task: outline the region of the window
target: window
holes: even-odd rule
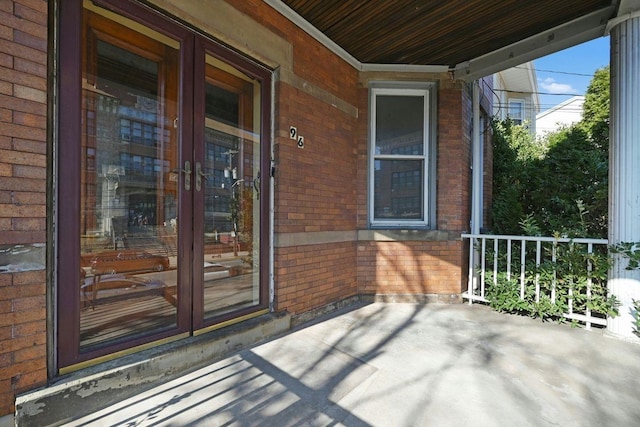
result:
[[[433,151],[435,147],[434,129],[432,124],[435,111],[435,83],[414,84],[390,83],[371,83],[370,132],[370,170],[369,174],[370,188],[370,224],[375,227],[433,227],[435,193],[434,188],[435,169],[431,163],[434,158]]]
[[[514,124],[518,125],[522,125],[524,120],[524,100],[517,99],[519,100],[509,100],[508,116]]]

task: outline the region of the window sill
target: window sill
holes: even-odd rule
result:
[[[367,230],[359,230],[357,235],[358,241],[443,241],[460,240],[460,233],[451,233],[446,231],[417,229],[371,229]]]

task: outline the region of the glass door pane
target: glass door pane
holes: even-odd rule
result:
[[[207,54],[206,60],[204,94],[204,126],[202,146],[202,179],[203,215],[202,238],[195,241],[203,241],[201,261],[202,271],[202,298],[203,322],[260,305],[260,199],[260,83]]]
[[[177,276],[178,184],[179,180],[177,122],[179,43],[139,25],[138,32],[100,15],[100,9],[94,8],[96,13],[85,9],[86,31],[83,53],[82,112],[80,246],[81,250],[80,317],[80,351],[88,351],[162,330],[177,327]]]

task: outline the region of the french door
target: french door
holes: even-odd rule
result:
[[[58,368],[66,368],[156,342],[205,331],[225,322],[262,312],[268,307],[267,265],[268,175],[269,156],[270,72],[214,42],[200,36],[133,2],[121,1],[63,3],[61,13],[61,55],[59,155],[58,182]]]

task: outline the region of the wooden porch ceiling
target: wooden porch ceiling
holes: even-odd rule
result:
[[[361,63],[385,64],[440,65],[452,67],[495,51],[551,29],[560,27],[592,13],[618,5],[616,0],[391,0],[283,0],[281,1]]]

